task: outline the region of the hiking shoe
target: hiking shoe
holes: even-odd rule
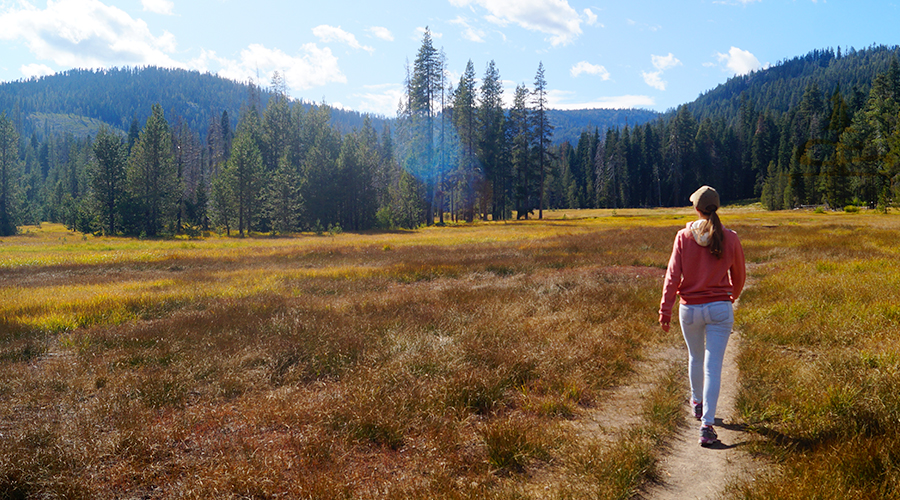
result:
[[[700,434],[699,443],[702,446],[709,446],[719,441],[716,432],[712,426],[703,425],[700,430]]]
[[[702,416],[703,410],[703,406],[702,402],[697,402],[692,400],[693,414],[693,415],[696,420],[700,420]]]

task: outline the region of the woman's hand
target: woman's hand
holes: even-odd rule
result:
[[[660,314],[659,321],[661,327],[664,332],[669,332],[670,328],[670,318],[667,318]]]

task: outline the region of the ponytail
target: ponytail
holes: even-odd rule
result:
[[[717,207],[713,205],[708,207],[708,212],[704,210],[703,214],[709,216],[704,228],[708,236],[710,242],[709,247],[710,253],[717,258],[721,258],[724,250],[724,229],[720,220],[717,214]]]

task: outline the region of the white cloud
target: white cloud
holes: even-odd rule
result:
[[[586,74],[598,76],[604,81],[610,80],[610,74],[604,66],[591,64],[585,61],[581,61],[575,65],[570,69],[570,73],[573,78],[581,75],[582,74]]]
[[[759,61],[753,54],[748,51],[732,46],[727,54],[717,53],[716,55],[720,63],[724,62],[727,68],[732,71],[736,76],[745,75],[762,67]]]
[[[485,9],[489,12],[485,17],[488,21],[503,27],[512,23],[528,30],[541,32],[549,35],[549,41],[554,46],[566,45],[570,43],[582,33],[580,26],[581,19],[576,11],[570,6],[566,0],[450,0],[451,4],[458,7],[463,7],[476,5]]]
[[[551,109],[571,110],[584,109],[622,109],[642,107],[650,107],[655,105],[655,101],[652,97],[637,95],[607,96],[598,98],[588,102],[569,102],[573,93],[565,91],[553,90],[548,92],[548,104]]]
[[[378,26],[374,26],[367,29],[367,31],[377,38],[387,41],[394,41],[394,36],[388,28]]]
[[[306,43],[301,48],[301,53],[297,55],[289,55],[278,49],[271,49],[259,44],[253,44],[241,52],[239,61],[220,57],[211,51],[203,51],[198,59],[191,62],[191,68],[216,73],[223,77],[238,81],[256,81],[258,74],[261,86],[267,85],[276,70],[284,76],[287,86],[293,90],[306,90],[331,83],[346,83],[347,79],[338,66],[338,61],[329,48],[320,48],[314,43]]]
[[[485,31],[472,27],[465,18],[457,17],[457,18],[449,22],[460,26],[463,28],[462,35],[465,39],[473,42],[480,43],[486,42],[484,38],[486,36]]]
[[[353,48],[373,52],[374,48],[361,45],[354,35],[341,29],[340,27],[335,27],[327,25],[320,25],[312,29],[314,35],[323,43],[337,42],[346,44]]]
[[[168,15],[173,15],[174,3],[169,0],[142,0],[143,10],[159,14]]]
[[[155,65],[169,67],[185,67],[167,55],[175,50],[175,37],[166,31],[159,37],[153,35],[143,20],[133,18],[119,8],[108,6],[97,0],[48,0],[46,8],[41,10],[24,1],[20,2],[18,7],[0,14],[0,40],[22,40],[37,59],[53,61],[57,66],[90,68],[131,65]]]
[[[682,64],[671,52],[666,56],[651,55],[652,64],[660,71],[664,71],[672,68]]]
[[[666,91],[667,82],[662,80],[662,75],[664,71],[683,64],[671,53],[665,56],[651,55],[651,59],[653,66],[658,70],[653,72],[642,72],[642,76],[646,84],[661,91]]]
[[[657,71],[655,72],[642,72],[643,78],[646,84],[659,90],[664,91],[666,88],[667,82],[663,81],[661,77],[663,71]]]
[[[28,78],[44,76],[54,74],[55,72],[53,69],[45,65],[41,64],[31,63],[33,64],[24,65],[19,68],[24,77]]]
[[[598,19],[598,15],[594,14],[590,8],[585,8],[583,11],[585,15],[586,19],[586,24],[592,26],[597,24]]]

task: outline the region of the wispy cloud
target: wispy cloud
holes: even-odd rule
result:
[[[582,109],[623,109],[643,107],[651,107],[655,105],[655,101],[652,97],[639,95],[604,96],[585,102],[572,102],[572,92],[552,90],[548,93],[548,104],[551,109],[571,110]]]
[[[647,85],[662,91],[666,91],[667,83],[662,78],[663,72],[682,64],[671,52],[667,56],[651,55],[651,60],[653,65],[657,70],[653,72],[642,72],[643,79]]]
[[[451,4],[458,7],[473,7],[478,6],[488,11],[484,18],[494,24],[501,26],[513,24],[528,30],[540,32],[549,35],[548,41],[554,46],[566,45],[574,41],[582,32],[580,25],[582,21],[578,13],[564,0],[450,0]]]
[[[599,76],[602,80],[606,81],[611,78],[610,74],[604,66],[591,64],[585,61],[580,61],[570,69],[570,75],[574,78],[584,74]]]
[[[666,90],[667,82],[663,81],[661,77],[662,72],[660,70],[656,72],[642,72],[642,76],[646,84],[652,87],[662,91]]]
[[[390,116],[396,113],[398,105],[402,99],[404,94],[404,89],[402,85],[394,84],[386,84],[382,85],[376,85],[364,86],[365,92],[351,95],[352,97],[360,99],[360,104],[353,109],[365,113],[372,113],[386,116]]]
[[[331,83],[346,83],[346,77],[339,68],[338,61],[329,48],[319,48],[314,42],[302,45],[300,54],[290,55],[278,49],[269,48],[259,44],[253,44],[242,50],[238,60],[220,57],[213,51],[203,51],[200,57],[191,62],[191,67],[198,70],[216,72],[221,76],[238,81],[256,80],[257,76],[266,79],[259,84],[264,86],[271,78],[275,71],[281,72],[288,87],[294,90],[305,90]]]
[[[627,19],[626,22],[629,26],[635,27],[641,31],[645,30],[654,32],[658,31],[663,28],[659,25],[652,25],[645,23],[639,23],[631,19]]]
[[[467,19],[460,16],[455,19],[448,22],[452,24],[458,25],[462,27],[462,36],[467,40],[474,42],[481,43],[485,42],[485,38],[486,34],[483,30],[472,27]]]
[[[378,26],[374,26],[367,29],[368,32],[377,38],[387,41],[394,41],[394,37],[392,33],[388,28]]]
[[[44,76],[52,74],[56,72],[48,66],[41,64],[34,63],[21,66],[20,69],[21,73],[27,78]]]
[[[345,31],[341,28],[323,24],[313,28],[312,33],[323,43],[336,42],[345,44],[355,49],[364,50],[369,52],[373,52],[374,48],[362,45],[353,34]]]
[[[168,15],[173,15],[174,5],[173,1],[167,0],[142,0],[143,10],[159,14]]]

